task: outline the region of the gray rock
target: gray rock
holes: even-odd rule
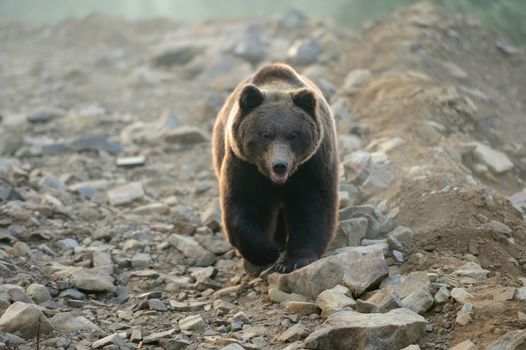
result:
[[[427,287],[423,287],[416,290],[410,294],[401,301],[402,306],[411,310],[419,314],[423,314],[433,306],[434,300],[433,296],[432,296]]]
[[[368,225],[368,220],[363,217],[359,217],[351,219],[340,221],[338,230],[334,239],[331,245],[335,247],[354,246],[359,246],[363,238],[365,238]]]
[[[209,252],[196,241],[193,237],[189,236],[185,236],[177,234],[173,234],[169,236],[168,241],[178,250],[182,252],[185,256],[190,257],[199,258],[203,256]]]
[[[275,302],[282,303],[286,303],[290,301],[294,301],[305,302],[309,301],[309,298],[300,294],[294,293],[287,293],[282,291],[277,288],[269,288],[268,292],[269,296],[269,299]]]
[[[206,328],[206,324],[205,322],[200,315],[191,315],[179,320],[178,324],[180,329],[184,331],[194,331],[198,332],[202,331]]]
[[[472,317],[474,306],[473,308],[473,304],[466,303],[464,304],[463,304],[461,309],[457,314],[455,321],[455,323],[463,326],[466,325],[472,321]]]
[[[127,205],[134,201],[143,199],[145,194],[141,182],[131,182],[108,191],[108,198],[110,205],[114,206]]]
[[[90,292],[115,292],[116,288],[113,283],[114,279],[109,275],[104,274],[94,270],[84,269],[74,273],[70,277],[70,281],[76,288]]]
[[[129,168],[132,167],[141,166],[145,164],[146,162],[146,157],[142,155],[138,155],[140,156],[122,157],[118,157],[116,161],[116,165],[119,167]]]
[[[481,278],[486,278],[488,273],[491,271],[483,269],[482,269],[480,265],[474,262],[467,262],[465,265],[461,266],[458,270],[454,271],[454,275],[462,277]]]
[[[505,235],[509,237],[511,236],[513,232],[508,226],[503,223],[496,220],[491,220],[488,224],[489,227],[494,231]]]
[[[136,268],[140,269],[145,268],[151,265],[152,263],[152,258],[150,254],[142,253],[136,253],[133,257],[131,261],[132,268]]]
[[[178,330],[175,328],[173,328],[168,330],[159,332],[153,333],[147,336],[144,336],[143,339],[144,344],[149,344],[153,343],[160,342],[161,339],[166,338],[171,338]]]
[[[311,39],[304,39],[302,40],[298,40],[292,44],[287,53],[289,61],[294,64],[299,65],[308,65],[313,63],[317,61],[319,56],[322,51],[320,47],[317,42]]]
[[[199,229],[194,236],[195,240],[200,244],[207,250],[219,255],[223,254],[233,249],[231,245],[226,241],[223,234],[219,233],[216,234],[207,228],[206,227],[207,233],[199,233]]]
[[[250,25],[243,39],[234,45],[233,53],[237,56],[251,63],[252,64],[256,64],[264,59],[266,55],[262,41],[261,36],[261,28],[255,25]]]
[[[123,149],[121,145],[115,142],[110,142],[105,135],[92,135],[88,136],[84,136],[76,138],[68,142],[65,146],[66,148],[77,152],[88,151],[103,151],[107,152],[111,154],[116,154],[122,152]]]
[[[464,288],[453,288],[450,294],[453,299],[457,302],[462,304],[466,303],[469,298],[472,298],[472,295],[467,292]]]
[[[45,123],[55,119],[64,117],[67,112],[62,109],[58,108],[49,106],[45,106],[37,109],[29,114],[26,118],[28,122],[33,123]]]
[[[446,303],[449,299],[450,294],[448,289],[444,286],[441,286],[435,294],[434,299],[435,303],[440,304]]]
[[[26,290],[27,295],[37,304],[40,304],[45,302],[51,300],[51,296],[47,287],[43,285],[34,283],[30,285],[29,285]]]
[[[395,249],[402,252],[405,251],[412,246],[413,242],[413,234],[412,230],[406,227],[402,226],[398,226],[392,231],[388,234],[387,241],[391,249]]]
[[[152,298],[147,301],[148,306],[150,310],[161,311],[167,311],[168,309],[164,301],[158,299]]]
[[[316,304],[322,311],[322,317],[326,318],[332,314],[341,310],[346,307],[354,307],[356,304],[355,300],[351,297],[349,289],[340,285],[338,285],[333,288],[324,291],[318,296],[316,300]]]
[[[479,348],[471,341],[470,340],[466,340],[450,348],[449,350],[478,350]]]
[[[96,349],[104,347],[108,345],[114,344],[120,348],[122,348],[126,347],[126,343],[122,336],[117,333],[115,333],[100,339],[92,343],[91,346],[94,349]]]
[[[507,156],[503,153],[499,151],[494,150],[486,145],[476,142],[469,144],[473,148],[472,152],[475,159],[481,163],[485,165],[493,172],[498,174],[506,172],[512,169],[514,165]]]
[[[526,300],[526,287],[520,287],[522,288],[517,288],[516,291],[514,298],[514,299],[519,300]]]
[[[221,210],[219,201],[220,200],[216,199],[210,203],[203,212],[201,218],[202,221],[205,226],[209,227],[212,231],[216,231],[220,229],[221,225]]]
[[[389,268],[382,255],[373,257],[366,256],[349,264],[342,281],[342,284],[349,288],[354,296],[357,297],[367,290],[372,287],[378,286],[383,279],[389,275]]]
[[[166,131],[164,135],[164,141],[171,144],[175,144],[190,145],[205,142],[209,139],[208,135],[202,129],[195,127],[187,126],[183,126],[177,128]]]
[[[425,334],[426,323],[425,319],[409,309],[396,309],[384,314],[363,314],[352,311],[341,311],[330,316],[325,323],[308,336],[303,345],[306,349],[348,350],[369,349],[382,350],[399,349],[417,342]]]
[[[488,346],[485,350],[519,350],[523,348],[526,344],[526,330],[516,330],[507,333]]]
[[[309,330],[307,328],[303,323],[300,322],[289,328],[279,336],[276,340],[283,343],[290,343],[298,341],[304,339],[309,334]]]
[[[0,328],[4,331],[13,333],[17,332],[25,338],[30,338],[36,336],[39,328],[40,328],[40,333],[45,334],[50,333],[53,329],[52,325],[35,304],[28,304],[21,302],[15,302],[7,308],[0,318]]]
[[[281,27],[285,29],[297,29],[305,26],[309,19],[302,13],[295,9],[287,9],[279,19],[278,22]]]
[[[230,319],[231,329],[233,331],[237,331],[242,329],[245,324],[249,324],[250,320],[247,315],[243,312],[238,312]]]
[[[68,332],[78,331],[89,332],[93,332],[97,334],[104,334],[103,330],[95,324],[83,316],[74,314],[73,312],[62,312],[54,315],[50,320],[55,329]]]
[[[85,294],[81,292],[76,289],[70,288],[64,290],[59,293],[59,297],[62,298],[77,300],[84,300],[87,298],[86,294]]]
[[[158,66],[183,65],[190,62],[196,56],[204,51],[205,47],[200,44],[196,44],[195,42],[187,41],[177,41],[179,42],[165,44],[160,47],[154,55],[153,59],[153,63]]]

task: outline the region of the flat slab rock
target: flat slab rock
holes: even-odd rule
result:
[[[302,346],[308,349],[333,350],[383,350],[400,349],[415,343],[425,334],[426,321],[423,317],[408,309],[400,308],[384,313],[363,314],[353,311],[341,311],[332,315],[316,330],[306,338]]]
[[[319,294],[338,285],[343,285],[350,289],[354,296],[358,296],[368,289],[380,283],[388,274],[388,266],[380,250],[369,254],[362,254],[357,251],[349,249],[340,254],[329,256],[316,261],[309,265],[285,275],[281,275],[273,274],[269,276],[269,282],[277,287],[281,290],[290,293],[297,293],[306,296],[315,300]]]

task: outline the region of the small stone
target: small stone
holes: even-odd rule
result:
[[[475,142],[470,144],[473,148],[472,152],[475,159],[484,164],[493,172],[498,174],[506,172],[512,169],[514,165],[510,160],[504,153],[494,150],[487,146],[477,142]]]
[[[316,304],[322,311],[322,317],[326,318],[332,314],[346,307],[353,307],[357,304],[352,297],[348,296],[350,293],[349,289],[340,285],[338,285],[333,288],[326,290],[319,295],[316,300]]]
[[[32,252],[30,246],[23,242],[18,241],[14,244],[12,252],[14,256],[31,258],[32,256]]]
[[[499,301],[509,301],[514,299],[516,292],[516,288],[509,287],[504,289],[498,293],[497,292],[494,296],[494,300]]]
[[[164,302],[164,301],[158,299],[152,298],[147,301],[149,309],[152,310],[158,311],[162,311],[163,312],[169,310]]]
[[[478,348],[472,341],[468,340],[466,340],[450,348],[449,350],[478,350]]]
[[[74,239],[70,238],[66,238],[58,241],[57,244],[58,247],[63,250],[71,250],[79,246],[78,242]]]
[[[177,331],[176,327],[168,330],[159,332],[153,333],[147,336],[143,336],[143,340],[144,344],[149,344],[159,342],[161,339],[166,338],[171,338]]]
[[[392,231],[388,235],[387,241],[391,249],[395,249],[402,252],[411,247],[413,239],[413,234],[412,230],[406,227],[402,226],[398,226]]]
[[[261,34],[262,31],[260,27],[254,25],[250,25],[243,39],[234,45],[233,52],[236,56],[240,57],[253,64],[256,64],[264,59],[266,55],[264,48],[264,44],[262,43]]]
[[[251,322],[250,321],[247,315],[243,312],[238,312],[232,317],[230,321],[231,325],[231,330],[233,331],[237,331],[242,329],[245,324],[249,324]]]
[[[439,289],[435,294],[434,299],[435,303],[440,304],[446,303],[449,299],[450,294],[448,289],[444,286],[443,286],[439,288]]]
[[[132,167],[141,166],[145,164],[146,162],[146,157],[141,155],[142,156],[124,157],[118,157],[116,161],[116,165],[119,167],[123,167],[128,168]]]
[[[520,311],[519,311],[517,316],[518,318],[518,320],[522,321],[526,321],[526,313],[524,313]]]
[[[85,294],[81,292],[76,289],[70,288],[69,288],[60,292],[59,297],[62,298],[77,300],[84,300],[87,298],[86,294]]]
[[[302,323],[300,322],[289,328],[284,332],[277,338],[277,341],[284,343],[292,343],[303,339],[308,336],[309,332],[308,328]]]
[[[152,263],[152,258],[149,254],[143,253],[136,253],[133,257],[131,261],[132,268],[135,268],[140,269],[145,268],[151,265]]]
[[[472,295],[467,292],[464,288],[453,288],[453,289],[450,294],[453,299],[457,302],[463,304],[465,304],[469,298],[472,298]]]
[[[54,119],[61,118],[65,116],[66,112],[62,109],[54,107],[46,106],[45,107],[41,107],[31,113],[26,117],[27,121],[31,123],[46,123]]]
[[[516,291],[515,296],[515,300],[526,300],[526,287],[520,287],[522,288],[517,288]]]
[[[124,347],[126,346],[125,340],[117,333],[115,333],[100,339],[92,343],[91,346],[94,349],[96,349],[104,347],[112,344],[116,345],[120,348],[121,346]]]
[[[308,65],[316,62],[318,58],[321,53],[321,49],[319,45],[315,41],[311,39],[306,39],[302,40],[299,40],[293,43],[289,49],[287,54],[289,60],[293,63],[297,65]]]
[[[4,331],[13,333],[17,332],[25,338],[30,338],[36,336],[39,328],[42,334],[46,334],[52,331],[53,327],[48,320],[35,304],[28,304],[21,302],[15,302],[6,309],[0,318],[0,328]]]
[[[416,290],[409,295],[401,301],[403,307],[407,308],[419,314],[423,314],[432,307],[434,300],[433,296],[430,293],[428,287],[423,287]]]
[[[190,145],[205,142],[209,139],[208,135],[202,130],[198,128],[194,127],[187,126],[183,126],[167,131],[164,136],[164,141],[171,144],[175,144]]]
[[[132,182],[127,184],[113,189],[108,192],[108,198],[110,205],[114,206],[127,205],[131,203],[136,200],[140,200],[144,198],[144,192],[142,184],[139,182]]]
[[[482,269],[480,265],[474,262],[467,262],[465,265],[461,266],[458,270],[454,271],[454,274],[461,277],[482,278],[486,278],[488,273],[491,271],[483,269]]]
[[[294,301],[305,302],[309,301],[309,298],[305,296],[295,293],[287,293],[280,290],[276,288],[269,288],[268,292],[270,300],[280,303],[284,302],[285,303],[290,301]]]
[[[40,304],[45,302],[51,300],[51,296],[47,287],[43,285],[34,283],[30,285],[29,285],[26,290],[27,295],[37,304]]]
[[[192,315],[179,320],[178,324],[180,329],[184,331],[194,331],[198,332],[202,331],[206,328],[206,324],[205,322],[200,315]]]
[[[499,233],[503,234],[509,237],[511,237],[511,236],[513,232],[508,226],[499,221],[495,220],[491,220],[488,224],[491,229],[496,232]]]
[[[209,252],[198,243],[193,237],[176,234],[173,234],[169,236],[168,240],[177,250],[181,251],[184,255],[188,257],[199,258],[203,256]]]
[[[140,329],[137,329],[135,328],[131,330],[131,334],[129,335],[129,339],[130,341],[135,343],[141,341],[142,339],[142,333]]]
[[[93,292],[115,292],[116,288],[113,283],[114,279],[109,275],[94,272],[84,269],[79,271],[72,274],[70,278],[71,283],[78,289]]]
[[[317,314],[321,313],[319,307],[315,304],[310,302],[306,302],[288,301],[285,306],[285,310],[286,312],[295,313],[303,316],[307,316],[313,314]]]
[[[104,333],[101,328],[96,325],[83,316],[76,315],[72,312],[62,312],[54,315],[50,320],[55,329],[70,332],[80,331],[87,332],[93,332],[100,335]]]

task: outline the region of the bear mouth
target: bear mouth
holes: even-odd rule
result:
[[[274,183],[279,184],[283,184],[287,181],[288,177],[288,174],[286,173],[281,174],[277,174],[273,172],[271,172],[271,179]]]

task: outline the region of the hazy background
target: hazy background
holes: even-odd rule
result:
[[[356,28],[365,22],[382,16],[401,6],[416,2],[415,0],[283,0],[223,0],[219,1],[209,0],[36,0],[0,0],[0,23],[12,19],[36,24],[55,23],[70,17],[82,17],[97,11],[132,20],[165,17],[179,22],[188,21],[197,21],[216,18],[238,17],[261,14],[277,13],[293,7],[313,17],[333,17],[337,22]],[[526,47],[526,0],[435,0],[431,1],[446,7],[455,12],[466,13],[476,16],[483,22],[504,33],[519,45]]]

